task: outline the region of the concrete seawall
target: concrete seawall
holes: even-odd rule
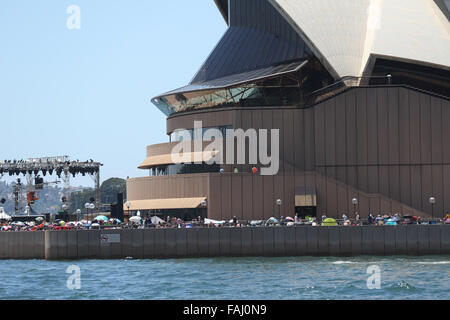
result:
[[[93,259],[120,259],[131,257],[138,259],[184,258],[238,256],[347,256],[370,255],[441,255],[450,254],[450,225],[407,225],[409,226],[317,227],[228,228],[174,229],[62,231],[18,232],[0,232],[0,259],[37,259],[60,260]]]
[[[0,232],[0,259],[45,259],[45,234],[44,230],[39,232]]]

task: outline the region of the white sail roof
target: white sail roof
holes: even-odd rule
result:
[[[450,69],[450,24],[448,19],[433,0],[287,0],[269,0],[273,4],[298,32],[313,51],[324,64],[336,77],[352,76],[362,76],[376,56],[389,57],[406,61],[418,61],[422,63]]]

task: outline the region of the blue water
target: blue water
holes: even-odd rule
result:
[[[434,257],[379,257],[333,258],[296,257],[290,258],[232,258],[169,260],[93,260],[54,262],[39,260],[24,261],[10,260],[0,261],[0,269],[2,277],[0,284],[0,299],[194,299],[264,299],[365,299],[450,299],[450,256],[438,256]],[[367,289],[367,268],[372,265],[380,266],[381,288],[371,290]],[[66,283],[70,274],[66,273],[67,267],[76,264],[80,269],[80,289],[69,290]]]

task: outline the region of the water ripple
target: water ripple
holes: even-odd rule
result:
[[[450,260],[449,256],[425,257],[368,257],[355,258],[305,257],[275,258],[232,258],[169,260],[143,260],[135,259],[113,260],[47,261],[35,260],[23,261],[5,260],[0,262],[3,277],[0,289],[0,299],[72,299],[76,300],[99,299],[121,300],[126,299],[209,299],[217,300],[232,299],[242,300],[253,299],[265,300],[270,299],[328,299],[332,300],[351,299],[450,299],[450,271],[448,267]],[[69,276],[66,272],[68,265],[78,265],[81,270],[81,290],[69,290],[66,285]],[[381,290],[369,290],[367,286],[367,267],[377,265],[381,271]]]

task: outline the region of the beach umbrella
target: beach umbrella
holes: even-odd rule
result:
[[[267,224],[278,224],[280,223],[279,220],[275,219],[277,218],[272,217],[268,219],[266,223]]]
[[[331,218],[328,218],[323,221],[322,226],[336,226],[338,225],[335,219]]]
[[[0,220],[8,221],[11,220],[11,216],[7,215],[6,212],[5,212],[3,207],[0,207]]]
[[[107,222],[109,219],[108,217],[107,219],[107,217],[103,215],[100,215],[96,217],[95,218],[94,220]]]
[[[162,223],[166,222],[162,219],[156,216],[152,216],[154,217],[151,217],[151,223],[155,225],[159,225],[157,224]]]
[[[386,225],[392,226],[396,226],[397,224],[397,222],[396,221],[392,219],[388,219],[386,222]]]
[[[222,225],[226,223],[226,221],[218,221],[211,219],[207,219],[207,217],[204,221],[204,224],[207,225],[214,224],[215,226]]]
[[[0,220],[5,221],[9,221],[11,220],[11,216],[10,216],[5,213],[0,213]]]
[[[45,219],[42,217],[37,217],[35,220],[35,221],[40,222],[44,221]]]
[[[291,217],[286,217],[283,222],[295,222],[295,220]]]
[[[129,219],[129,220],[134,223],[140,223],[142,219],[141,218],[137,216],[134,216]]]

